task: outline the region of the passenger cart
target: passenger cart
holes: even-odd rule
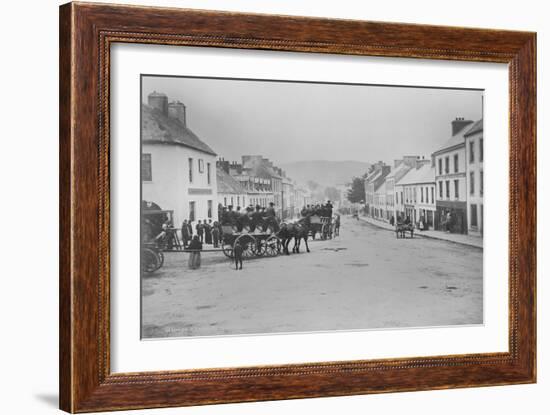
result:
[[[266,256],[267,257],[273,257],[279,255],[281,248],[281,241],[269,226],[264,233],[258,227],[257,232],[250,232],[248,226],[238,233],[236,226],[222,225],[222,252],[229,258],[234,258],[234,248],[237,243],[241,245],[242,251],[243,259]]]

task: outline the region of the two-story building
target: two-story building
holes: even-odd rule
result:
[[[385,183],[385,178],[391,171],[391,166],[387,165],[381,161],[380,161],[372,166],[372,170],[364,180],[366,212],[370,217],[379,218],[382,216],[381,210],[385,209],[385,193],[384,195],[384,199],[382,204],[381,192],[379,190],[381,186]],[[377,190],[379,194],[376,194]]]
[[[467,194],[468,234],[474,234],[483,235],[483,188],[484,184],[483,169],[483,153],[484,149],[483,145],[483,118],[473,124],[464,135],[466,152]]]
[[[142,103],[141,110],[141,177],[143,201],[154,203],[164,210],[172,210],[174,226],[179,227],[185,218],[193,222],[215,217],[217,201],[216,152],[190,130],[187,124],[185,104],[178,102],[168,103],[168,97],[162,93],[153,92],[149,94],[147,104]]]
[[[387,219],[388,221],[393,217],[395,221],[399,217],[404,217],[403,191],[402,186],[399,186],[399,182],[409,170],[416,166],[416,160],[420,158],[420,156],[404,156],[403,159],[394,160],[394,165],[392,171],[387,175],[385,180],[386,182],[385,186],[386,190],[386,205]]]
[[[435,188],[435,170],[431,164],[431,160],[425,159],[418,159],[416,163],[416,167],[409,170],[399,182],[399,184],[403,189],[405,199],[404,204],[405,211],[404,216],[409,218],[411,222],[417,225],[422,222],[425,230],[434,229],[434,220],[436,211]]]
[[[232,206],[236,209],[237,207],[246,208],[250,202],[247,190],[243,187],[239,181],[229,174],[228,164],[218,161],[216,170],[217,180],[217,195],[218,203],[225,207]]]
[[[436,207],[435,230],[446,230],[455,233],[466,234],[468,226],[467,211],[467,195],[465,139],[464,135],[471,127],[474,121],[457,118],[451,123],[451,137],[444,142],[432,155],[435,170],[436,192]]]

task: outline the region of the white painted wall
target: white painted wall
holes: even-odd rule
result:
[[[174,227],[180,227],[184,219],[189,220],[189,202],[195,202],[195,221],[208,219],[208,201],[212,200],[212,219],[217,220],[217,206],[218,202],[217,195],[215,156],[182,146],[158,144],[142,144],[142,154],[151,154],[152,178],[150,182],[144,181],[142,187],[142,200],[156,202],[163,210],[174,210]],[[191,184],[189,180],[189,158],[192,158],[193,180]],[[200,189],[204,191],[210,191],[210,194],[193,194],[192,189]],[[199,160],[203,160],[204,167],[203,172],[199,172]],[[210,163],[210,184],[208,183],[207,170],[208,163]]]

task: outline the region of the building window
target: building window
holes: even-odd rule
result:
[[[448,174],[449,172],[449,157],[447,157],[449,156],[445,157],[445,173]]]
[[[455,198],[458,199],[459,197],[459,180],[455,179],[454,182],[454,188]]]
[[[471,172],[470,173],[470,193],[472,196],[475,192],[475,175],[473,171]]]
[[[414,203],[416,203],[417,199],[417,191],[418,189],[416,187],[413,189],[414,193]]]
[[[479,152],[480,156],[479,158],[482,163],[483,161],[483,138],[480,138],[479,143]]]
[[[227,197],[224,197],[224,206],[227,206]]]
[[[199,159],[198,162],[198,167],[199,173],[204,173],[204,161],[203,159]]]
[[[441,200],[443,197],[443,182],[441,181],[439,181],[439,196]]]
[[[189,183],[193,183],[193,159],[191,158],[188,159],[189,169]]]
[[[449,199],[450,197],[450,181],[448,180],[446,181],[445,182],[446,198]]]
[[[191,222],[195,221],[195,211],[196,203],[195,201],[191,201],[190,203],[189,201],[189,221]]]
[[[211,163],[207,163],[207,184],[210,185],[211,183]]]
[[[475,204],[471,204],[470,207],[470,224],[472,227],[476,227],[478,226],[477,215],[477,205]]]
[[[470,163],[473,163],[475,159],[475,152],[474,143],[475,142],[471,141],[469,143],[469,148],[470,150],[469,155],[469,159]]]
[[[142,181],[152,181],[152,167],[151,154],[147,153],[143,154],[142,153],[141,164],[141,169]]]
[[[425,193],[426,203],[429,203],[429,198],[428,187],[425,187]]]
[[[459,169],[459,165],[458,167],[459,161],[459,156],[460,155],[456,154],[454,156],[454,172],[457,173],[458,173]]]
[[[208,218],[212,218],[212,208],[213,204],[212,200],[208,200],[207,203],[207,214]]]
[[[420,188],[421,192],[421,202],[424,203],[424,193],[423,188]]]
[[[402,206],[403,202],[403,192],[401,192],[401,203],[400,203]]]
[[[434,204],[434,187],[431,187],[431,203]]]
[[[442,160],[440,157],[438,160],[438,165],[439,175],[442,175]]]
[[[481,170],[480,173],[480,195],[483,196],[483,187],[484,183],[483,170]]]

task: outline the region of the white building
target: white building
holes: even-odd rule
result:
[[[251,203],[245,188],[221,166],[216,167],[217,185],[217,195],[218,203],[224,207],[233,206],[235,211],[238,207],[244,209]]]
[[[434,224],[436,208],[435,187],[435,170],[432,166],[430,160],[422,159],[417,161],[416,167],[409,170],[402,178],[399,183],[403,190],[404,198],[404,211],[405,217],[409,217],[412,223],[416,225],[422,220],[425,229],[434,229]]]
[[[178,228],[185,218],[193,222],[210,218],[215,219],[217,202],[216,191],[216,154],[211,148],[194,134],[187,126],[185,105],[179,102],[168,103],[168,99],[165,94],[153,92],[148,97],[148,104],[142,104],[142,117],[141,140],[142,144],[141,157],[142,200],[149,202],[154,202],[164,210],[173,211],[173,224]]]
[[[468,131],[464,135],[466,147],[467,197],[468,234],[472,234],[483,235],[483,188],[484,184],[483,169],[483,118],[474,123]]]
[[[395,221],[399,217],[403,217],[404,213],[403,196],[403,190],[401,186],[399,186],[399,182],[408,171],[416,165],[416,160],[420,158],[419,156],[404,156],[403,159],[394,160],[394,166],[391,172],[386,177],[386,205],[387,219],[389,220],[393,216]]]

